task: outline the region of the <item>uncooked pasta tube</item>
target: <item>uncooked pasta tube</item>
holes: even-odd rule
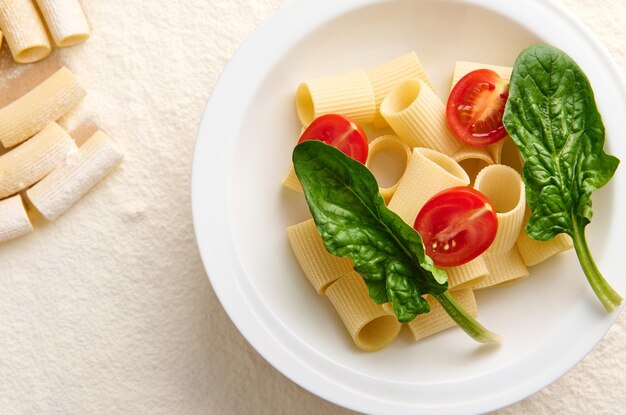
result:
[[[80,87],[71,71],[64,67],[30,91],[10,104],[0,110],[0,141],[5,148],[11,147],[22,142],[43,129],[48,124],[59,119],[75,106],[85,96],[85,91]]]
[[[506,252],[513,248],[522,228],[526,206],[525,195],[525,187],[521,177],[512,167],[496,164],[484,168],[477,176],[474,188],[484,194],[492,203],[496,212],[498,223],[496,237],[487,252],[494,254],[498,254]]]
[[[77,148],[74,142],[64,129],[55,123],[51,123],[31,139],[0,157],[0,199],[14,194],[26,188],[39,181],[65,160],[73,153],[77,152]]]
[[[404,82],[392,89],[382,102],[380,108],[380,113],[397,135],[411,147],[427,147],[448,155],[454,154],[461,146],[461,142],[450,133],[447,125],[444,104],[424,81],[419,79],[413,79]]]
[[[389,185],[381,184],[383,178],[377,177],[379,188],[379,192],[387,204],[395,192],[404,173],[409,159],[411,155],[411,149],[402,141],[398,137],[391,135],[386,135],[374,139],[369,145],[368,160],[367,158],[366,165],[372,172],[376,176],[379,170],[387,172],[394,170],[399,170],[398,179]]]
[[[451,89],[456,85],[461,78],[470,72],[480,69],[489,69],[495,72],[503,79],[508,82],[510,78],[512,71],[512,67],[503,66],[495,65],[473,62],[461,61],[456,61],[451,84]]]
[[[54,220],[68,209],[112,170],[122,158],[123,154],[113,140],[102,131],[98,131],[79,148],[78,152],[70,156],[43,179],[28,190],[26,194],[33,206],[48,220]]]
[[[321,237],[312,218],[306,221],[288,228],[287,232],[290,243],[296,257],[305,275],[316,290],[320,294],[324,293],[330,284],[339,278],[353,270],[353,264],[350,259],[337,257],[329,253],[325,248]]]
[[[32,231],[33,229],[25,209],[20,195],[16,195],[8,199],[0,200],[0,243],[16,238]]]
[[[433,196],[444,189],[457,186],[465,186],[469,184],[469,178],[463,169],[451,158],[437,151],[425,148],[414,148],[409,160],[405,173],[388,205],[390,209],[400,216],[405,222],[413,226],[416,216],[427,201]]]
[[[0,29],[4,34],[8,45],[15,61],[21,63],[30,63],[38,61],[46,57],[51,52],[51,47],[43,24],[34,5],[31,0],[0,0]]]
[[[485,167],[493,164],[493,160],[487,151],[481,147],[475,147],[464,144],[450,157],[457,162],[465,171],[468,175],[471,183],[473,183],[478,173]]]
[[[522,230],[516,242],[517,247],[525,265],[530,266],[535,265],[557,254],[573,248],[573,243],[568,234],[560,234],[547,241],[541,241],[535,240],[529,237],[526,232]],[[531,212],[527,207],[523,225],[525,227]]]
[[[370,298],[366,284],[358,273],[352,271],[342,277],[331,284],[326,291],[326,294],[334,306],[357,346],[364,351],[373,351],[381,349],[393,341],[397,336],[401,328],[401,325],[394,314],[386,310],[382,305],[378,305]]]
[[[487,252],[482,255],[489,270],[489,276],[472,288],[479,289],[491,287],[508,285],[519,281],[525,278],[530,274],[524,263],[517,249],[514,245],[513,248],[507,252],[496,254],[491,254]]]
[[[65,47],[74,45],[84,41],[90,36],[90,29],[88,23],[81,6],[78,0],[36,0],[37,3],[55,43],[59,47]]]
[[[394,87],[406,80],[417,78],[422,80],[432,89],[432,85],[416,53],[412,51],[382,64],[367,70],[367,74],[371,82],[374,91],[376,106],[376,114],[374,118],[373,123],[376,128],[381,128],[388,125],[380,113],[379,108],[384,98],[390,91]]]
[[[432,310],[428,313],[420,314],[413,320],[406,324],[415,341],[420,340],[431,335],[452,327],[456,326],[456,324],[435,298],[429,295],[424,296]],[[477,317],[477,304],[472,290],[461,290],[457,291],[451,291],[450,293],[462,307],[473,317]]]
[[[373,121],[376,110],[375,95],[370,81],[365,70],[354,70],[304,82],[299,85],[296,92],[296,105],[297,113],[302,124],[308,126],[315,118],[325,114],[341,114],[358,123],[369,123]]]
[[[408,163],[407,168],[395,192],[388,205],[389,209],[395,212],[409,225],[413,226],[418,213],[427,201],[436,194],[445,189],[458,186],[467,186],[470,180],[465,171],[450,157],[431,149],[421,148],[414,148]],[[468,263],[456,267],[446,268],[449,281],[449,286],[458,288],[469,287],[483,279],[488,271],[481,257],[479,257]]]

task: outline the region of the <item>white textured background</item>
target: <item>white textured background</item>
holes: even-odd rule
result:
[[[64,60],[90,92],[80,110],[125,145],[127,157],[121,168],[54,224],[39,224],[35,233],[0,246],[0,414],[346,414],[353,413],[317,398],[290,382],[261,358],[234,328],[212,291],[201,264],[194,242],[190,208],[189,179],[195,134],[206,101],[225,64],[249,33],[282,4],[280,0],[197,0],[107,1],[83,0],[94,34],[87,43],[54,54]],[[523,401],[501,410],[496,414],[626,414],[626,316],[622,315],[606,337],[580,364],[548,388]],[[620,66],[626,71],[626,0],[560,0],[600,37]],[[15,73],[4,46],[0,58],[0,85]]]

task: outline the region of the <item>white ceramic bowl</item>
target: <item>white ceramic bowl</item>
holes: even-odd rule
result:
[[[197,241],[209,278],[227,313],[249,342],[275,367],[301,386],[334,403],[366,413],[471,413],[492,410],[524,398],[552,382],[578,362],[599,341],[618,315],[605,313],[586,282],[572,251],[533,268],[531,277],[516,285],[478,293],[479,320],[505,339],[500,347],[478,345],[457,328],[414,344],[405,334],[381,352],[365,353],[356,350],[328,300],[316,294],[302,274],[288,244],[285,228],[309,216],[302,197],[280,187],[299,131],[293,96],[299,81],[349,69],[372,66],[410,50],[416,50],[441,97],[445,97],[454,62],[460,59],[511,66],[520,50],[533,43],[544,42],[562,48],[575,59],[590,77],[607,129],[607,148],[621,158],[626,151],[621,135],[626,128],[626,90],[619,71],[599,43],[565,10],[545,0],[413,0],[303,0],[287,3],[246,41],[227,67],[214,90],[199,131],[193,167],[192,198]],[[626,281],[620,278],[621,236],[626,228],[624,216],[613,214],[624,202],[625,175],[623,166],[609,185],[594,195],[595,218],[586,232],[597,262],[609,281],[622,295],[626,294]]]

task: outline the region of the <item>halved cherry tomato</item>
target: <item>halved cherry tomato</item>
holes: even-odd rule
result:
[[[470,261],[478,256],[492,244],[497,232],[497,217],[494,207],[485,195],[469,187],[454,187],[440,192],[427,201],[417,216],[414,227],[422,237],[427,253],[437,266],[446,267],[458,266]]]
[[[467,144],[475,146],[484,146],[496,142],[505,137],[507,133],[502,122],[502,118],[509,91],[509,85],[494,71],[487,69],[481,69],[470,72],[466,75],[455,85],[448,98],[446,110],[446,119],[451,132],[459,139]]]
[[[361,127],[349,119],[343,116],[335,114],[328,114],[317,117],[302,134],[298,143],[309,140],[318,140],[334,146],[350,157],[364,164],[365,164],[368,154],[368,141],[365,133]]]

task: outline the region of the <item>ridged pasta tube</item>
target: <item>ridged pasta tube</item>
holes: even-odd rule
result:
[[[20,143],[40,131],[50,123],[59,119],[75,106],[84,97],[85,92],[79,85],[71,71],[63,67],[47,79],[27,93],[0,110],[0,141],[5,148],[11,147]]]
[[[429,313],[421,314],[407,324],[409,330],[415,341],[418,341],[424,338],[452,327],[456,326],[456,324],[436,299],[429,295],[424,297],[432,309]],[[450,292],[459,304],[473,317],[477,317],[477,306],[474,294],[472,290],[466,290],[452,291]]]
[[[519,281],[527,277],[529,272],[522,259],[517,248],[515,246],[507,252],[496,254],[491,254],[487,252],[482,255],[489,270],[489,274],[485,279],[474,286],[474,290],[491,287],[509,285]]]
[[[533,266],[557,254],[573,248],[573,240],[566,234],[560,234],[549,240],[545,241],[540,241],[530,238],[525,231],[521,231],[516,243],[516,245],[523,261],[526,266]],[[524,228],[531,213],[527,207],[523,223]]]
[[[388,205],[389,209],[395,212],[409,225],[413,226],[417,215],[426,202],[436,194],[445,189],[458,186],[467,186],[470,180],[467,174],[460,165],[448,156],[437,151],[425,148],[414,148],[408,163],[407,168],[395,192]],[[447,268],[449,288],[466,288],[471,286],[484,278],[488,270],[481,257],[479,257],[470,262],[456,267]]]
[[[503,66],[480,63],[475,62],[461,61],[456,61],[451,84],[451,89],[456,85],[461,78],[470,72],[480,69],[489,69],[495,72],[504,80],[508,82],[510,79],[512,71],[512,67]]]
[[[16,238],[32,231],[33,228],[26,211],[20,195],[17,195],[0,201],[0,243]]]
[[[358,123],[369,123],[373,121],[376,110],[375,96],[371,83],[365,71],[360,69],[311,80],[301,83],[298,87],[296,93],[296,107],[298,116],[302,124],[308,126],[313,120],[321,115],[334,113],[343,115]]]
[[[45,28],[34,5],[31,0],[0,0],[0,29],[4,33],[7,43],[15,61],[21,63],[30,63],[38,61],[48,56],[51,50],[51,46],[48,39]]]
[[[30,186],[43,178],[72,154],[77,152],[77,148],[73,140],[63,128],[53,122],[28,141],[13,149],[0,157],[0,199],[14,194]]]
[[[57,218],[68,209],[102,179],[111,172],[123,157],[123,153],[112,139],[102,131],[98,131],[79,148],[77,153],[70,156],[43,179],[28,190],[26,194],[31,203],[47,220],[51,221]]]
[[[78,0],[36,0],[37,3],[55,43],[59,47],[65,47],[74,45],[82,42],[89,38],[90,34],[90,28],[82,8]]]
[[[291,246],[303,272],[318,293],[323,294],[331,283],[353,270],[353,263],[350,259],[337,257],[329,253],[325,248],[321,237],[312,218],[301,223],[292,226],[287,229],[287,233]]]
[[[397,180],[389,186],[381,185],[381,180],[377,178],[379,185],[379,192],[387,204],[395,192],[404,173],[409,159],[411,155],[411,149],[402,141],[398,137],[391,135],[386,135],[378,137],[369,143],[368,158],[366,162],[366,166],[375,173],[377,169],[373,169],[374,166],[383,165],[387,173],[392,168],[399,168],[403,171],[398,176]]]
[[[374,92],[376,107],[376,114],[374,118],[373,123],[376,128],[381,128],[388,125],[384,118],[381,116],[379,108],[385,96],[390,92],[392,88],[407,80],[417,78],[422,80],[432,89],[434,89],[416,53],[412,51],[381,64],[367,70],[367,74],[371,82]]]
[[[499,164],[486,166],[476,177],[474,188],[484,194],[492,203],[495,209],[498,223],[496,237],[487,252],[493,254],[498,254],[506,252],[513,248],[522,228],[526,206],[525,193],[525,187],[521,177],[513,168]]]
[[[446,123],[445,106],[434,92],[423,80],[413,79],[401,83],[390,91],[381,103],[380,112],[396,134],[411,147],[423,147],[430,148],[450,156],[457,152],[461,146],[461,142],[451,134]]]
[[[463,168],[468,175],[471,183],[473,183],[478,173],[485,167],[493,164],[493,160],[487,151],[483,148],[466,145],[463,145],[450,157],[454,160]]]
[[[401,325],[394,314],[388,311],[381,305],[375,304],[369,295],[367,286],[362,277],[357,273],[352,271],[332,283],[326,290],[326,294],[337,311],[357,347],[365,351],[375,351],[383,348],[392,342],[397,336],[401,328]]]
[[[427,201],[437,193],[449,187],[469,185],[469,178],[464,170],[451,158],[437,151],[425,148],[414,148],[407,164],[406,170],[394,194],[389,203],[388,207],[397,214],[408,224],[412,226],[418,213]]]

